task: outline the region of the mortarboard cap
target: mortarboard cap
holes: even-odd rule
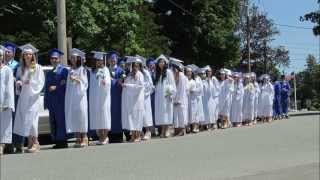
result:
[[[166,64],[169,64],[169,60],[168,59],[165,55],[161,54],[156,60],[157,64],[161,59],[164,60]]]
[[[49,56],[52,57],[58,58],[64,55],[64,53],[58,49],[56,48],[55,48],[50,51],[49,52]]]
[[[101,61],[105,60],[106,54],[108,53],[97,51],[91,51],[92,54],[93,52],[93,58],[96,60],[101,60]]]
[[[85,59],[85,53],[82,51],[76,48],[72,48],[71,51],[71,56],[82,57],[80,58]]]
[[[32,45],[33,44],[28,43],[28,44],[23,45],[18,48],[22,50],[22,54],[27,53],[29,53],[34,54],[38,52],[39,50]]]
[[[5,42],[3,46],[6,47],[7,50],[5,51],[10,51],[14,53],[16,49],[17,45],[13,43],[9,42],[6,42],[6,44]]]

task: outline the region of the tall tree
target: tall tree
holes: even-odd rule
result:
[[[268,18],[266,13],[263,13],[259,11],[258,7],[254,5],[250,9],[249,27],[247,25],[246,18],[241,18],[242,20],[239,27],[239,33],[241,40],[241,64],[244,70],[247,68],[248,57],[247,40],[248,33],[250,36],[250,57],[252,65],[252,70],[260,74],[265,73],[269,73],[271,74],[277,72],[277,66],[288,66],[290,61],[289,60],[289,52],[284,46],[272,47],[271,44],[277,34],[278,36],[280,32],[278,30],[275,26],[272,19]]]
[[[300,18],[301,21],[309,21],[315,24],[314,29],[313,27],[313,32],[316,36],[320,35],[320,10],[318,10],[316,11],[310,12],[301,17]],[[320,7],[320,0],[317,1]]]
[[[157,0],[155,4],[156,13],[159,14],[158,21],[159,24],[163,25],[163,32],[171,41],[172,56],[178,57],[184,60],[188,63],[195,63],[200,65],[211,64],[218,68],[224,66],[232,65],[232,63],[239,60],[239,40],[234,33],[236,25],[238,21],[238,0],[203,0],[199,1],[171,0]]]

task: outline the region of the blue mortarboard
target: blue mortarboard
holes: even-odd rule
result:
[[[122,65],[126,63],[124,62],[126,61],[122,60],[120,62],[119,60],[119,65]]]
[[[92,54],[93,52],[93,58],[96,60],[101,60],[102,61],[106,59],[107,58],[105,58],[107,53],[103,52],[95,51],[91,51]]]
[[[16,49],[17,45],[13,43],[9,42],[6,42],[6,44],[5,42],[3,46],[6,47],[7,51],[10,51],[14,53]]]
[[[85,53],[82,51],[76,48],[72,48],[71,51],[71,56],[82,57],[80,58],[85,59]]]
[[[58,58],[64,55],[64,53],[58,49],[56,48],[52,49],[49,53],[49,56],[52,57]]]
[[[23,45],[19,47],[22,51],[22,54],[27,53],[29,53],[34,54],[38,52],[39,50],[32,45],[33,44],[28,43],[28,44]]]
[[[149,58],[146,63],[148,65],[157,63],[155,61],[155,59],[151,58]]]
[[[113,51],[108,51],[107,54],[108,59],[111,59],[117,61],[119,56],[119,53],[115,51],[111,50]]]

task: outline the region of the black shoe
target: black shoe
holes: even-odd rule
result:
[[[56,143],[53,147],[53,149],[59,149],[68,148],[68,143],[66,142],[58,142],[60,143]]]
[[[5,155],[6,154],[13,154],[14,152],[14,145],[12,144],[6,144],[3,151]]]

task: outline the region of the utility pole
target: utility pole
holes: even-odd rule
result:
[[[66,38],[66,13],[65,0],[56,0],[57,12],[57,18],[58,16],[57,23],[57,33],[58,45],[58,49],[64,53],[64,55],[62,60],[63,64],[67,65],[67,58],[68,56]]]
[[[297,102],[296,87],[296,76],[294,72],[292,73],[293,77],[294,89],[294,106],[296,112],[297,110]]]
[[[247,24],[247,43],[248,59],[248,71],[250,74],[251,70],[251,66],[250,53],[251,53],[250,48],[250,22],[249,9],[250,11],[249,6],[249,0],[246,0],[246,14],[247,22],[246,20]]]

